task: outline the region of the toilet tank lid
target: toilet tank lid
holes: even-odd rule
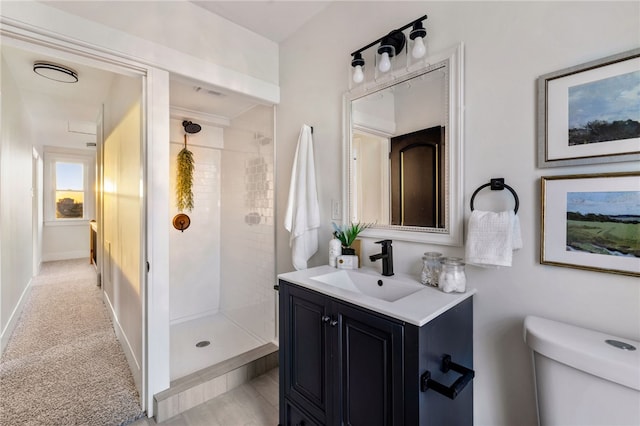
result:
[[[640,342],[611,335],[551,320],[533,316],[526,316],[524,324],[524,340],[532,350],[556,361],[591,374],[640,391]],[[606,340],[614,340],[623,342],[634,346],[637,350],[627,350],[618,348],[606,343]]]

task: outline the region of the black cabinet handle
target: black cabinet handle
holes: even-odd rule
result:
[[[452,361],[450,355],[443,355],[441,370],[446,373],[450,370],[452,370],[462,375],[452,385],[448,387],[432,379],[429,371],[424,372],[420,379],[421,387],[421,391],[424,392],[431,389],[451,399],[455,399],[466,386],[471,382],[475,375],[475,371]]]
[[[338,321],[336,320],[332,320],[330,316],[323,315],[321,318],[322,323],[326,324],[328,323],[333,327],[335,327],[338,323]]]

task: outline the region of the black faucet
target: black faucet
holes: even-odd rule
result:
[[[393,261],[392,240],[381,240],[375,243],[377,244],[381,244],[382,248],[382,252],[374,255],[370,255],[369,257],[371,261],[375,261],[382,258],[382,276],[390,276],[394,275],[393,268]]]

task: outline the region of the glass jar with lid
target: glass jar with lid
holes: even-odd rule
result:
[[[421,275],[421,283],[428,286],[438,287],[438,282],[441,269],[441,262],[442,254],[437,252],[426,252],[422,258],[423,264]]]
[[[442,268],[439,277],[439,286],[445,293],[456,292],[466,292],[466,276],[464,268],[465,264],[461,258],[451,257],[446,257],[442,259]]]

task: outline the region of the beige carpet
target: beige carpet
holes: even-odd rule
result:
[[[134,382],[101,296],[100,288],[96,286],[96,270],[85,259],[44,263],[40,275],[34,279],[33,286],[16,328],[0,361],[0,425],[45,425],[49,426],[68,425],[125,425],[143,416]]]

